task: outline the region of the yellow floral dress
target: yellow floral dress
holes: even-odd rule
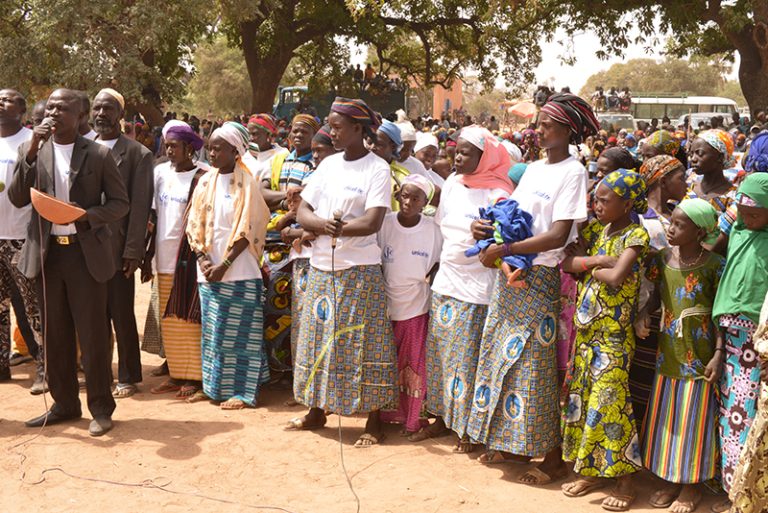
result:
[[[630,365],[635,347],[635,338],[632,326],[641,279],[641,264],[648,251],[649,235],[640,224],[632,224],[611,235],[594,220],[581,233],[582,239],[590,242],[589,256],[604,255],[619,257],[626,248],[641,247],[641,254],[632,271],[620,287],[613,288],[586,273],[582,276],[574,321],[577,328],[574,372],[564,413],[563,460],[574,462],[574,471],[585,476],[612,478],[636,472],[642,465],[641,455],[628,385]]]

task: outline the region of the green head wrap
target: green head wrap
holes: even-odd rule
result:
[[[763,208],[768,208],[768,173],[752,173],[745,178],[738,190],[738,195],[746,195],[757,203],[757,205]]]
[[[702,242],[711,245],[716,242],[719,235],[718,220],[718,214],[714,207],[708,202],[704,200],[696,198],[697,199],[687,199],[681,202],[677,207],[685,213],[697,227],[704,229],[706,233],[704,240]]]

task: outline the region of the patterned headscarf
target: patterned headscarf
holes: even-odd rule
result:
[[[733,157],[734,147],[734,143],[732,137],[724,131],[717,129],[713,129],[702,132],[698,136],[719,152],[722,155],[724,168],[728,169],[735,165],[735,161]]]
[[[319,130],[317,130],[313,138],[313,142],[324,145],[329,146],[333,146],[332,140],[330,136],[331,127],[327,124],[322,126]]]
[[[552,95],[548,100],[546,104],[541,108],[541,112],[545,112],[554,120],[569,127],[571,131],[571,141],[575,144],[580,144],[584,138],[597,133],[599,129],[599,123],[592,109],[588,103],[575,95],[561,93]]]
[[[363,100],[357,99],[350,99],[341,97],[337,97],[331,107],[330,111],[345,115],[351,117],[354,121],[370,127],[374,130],[378,129],[380,122],[376,114]]]
[[[684,165],[676,158],[666,154],[664,155],[658,155],[649,159],[645,160],[641,166],[639,171],[645,181],[648,188],[665,176],[677,170],[685,170]]]
[[[768,172],[768,131],[760,133],[754,138],[744,159],[744,169],[748,172]]]
[[[303,123],[310,127],[315,133],[320,129],[320,125],[316,118],[308,114],[297,114],[292,121],[292,125],[299,123]]]
[[[239,123],[229,121],[224,123],[221,128],[215,129],[210,138],[219,137],[234,147],[241,158],[247,152],[250,138],[250,135],[245,127]]]
[[[624,169],[618,169],[605,177],[601,182],[615,193],[621,198],[627,200],[632,200],[633,204],[633,210],[639,215],[645,214],[648,209],[647,194],[647,188],[645,182],[640,174]]]
[[[676,155],[679,149],[679,142],[668,130],[657,130],[645,139],[645,144],[653,147],[665,154],[672,156]]]
[[[275,119],[272,115],[265,113],[257,114],[250,117],[248,121],[248,126],[256,126],[265,131],[269,134],[273,136],[277,135],[277,123]]]

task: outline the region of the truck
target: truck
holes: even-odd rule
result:
[[[273,114],[276,118],[289,120],[298,113],[302,99],[306,99],[305,104],[306,110],[318,116],[321,120],[326,118],[329,113],[331,105],[338,94],[332,91],[319,94],[310,93],[307,86],[281,86],[278,90],[276,103],[273,108]],[[372,92],[364,90],[354,96],[363,100],[375,111],[385,116],[395,112],[399,109],[405,109],[406,90],[391,89],[384,92]]]

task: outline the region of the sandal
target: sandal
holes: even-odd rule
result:
[[[617,512],[622,512],[629,511],[632,504],[636,498],[636,494],[618,494],[614,489],[609,496],[605,498],[601,504],[602,508],[608,511]],[[606,504],[611,499],[618,500],[624,504],[614,506]]]
[[[117,398],[118,399],[123,398],[127,398],[133,396],[138,390],[137,385],[130,383],[118,383],[112,393],[113,398]]]
[[[201,390],[201,386],[196,384],[192,384],[186,383],[179,389],[175,396],[178,399],[184,399],[192,397],[196,393]]]
[[[379,433],[378,436],[369,433],[365,433],[360,436],[353,446],[356,448],[367,448],[382,443],[386,437],[384,433]]]
[[[723,513],[728,512],[731,508],[732,504],[729,499],[725,499],[721,501],[712,505],[710,509],[711,513]]]
[[[242,400],[237,398],[231,398],[219,404],[222,410],[239,410],[244,409],[248,407],[255,407],[248,404]]]
[[[692,500],[686,501],[675,500],[672,504],[669,509],[678,513],[693,513],[696,509],[701,501],[702,497],[699,492]]]
[[[679,490],[676,494],[666,490],[659,490],[654,492],[649,500],[649,504],[653,507],[659,509],[665,509],[670,507],[674,503],[676,499],[679,495]],[[667,500],[662,501],[661,498],[665,498]]]
[[[531,458],[529,457],[515,455],[509,456],[505,455],[502,451],[494,450],[488,450],[478,458],[478,462],[484,465],[497,465],[507,463],[519,463],[524,464],[530,462]]]
[[[555,481],[563,479],[568,476],[568,470],[563,466],[561,466],[559,471],[550,475],[547,474],[538,467],[535,467],[529,470],[518,479],[518,483],[533,486],[543,486],[551,483]]]
[[[595,481],[583,479],[577,479],[563,485],[561,489],[565,496],[573,498],[582,497],[594,491],[604,487],[606,484],[604,480],[600,479]],[[576,492],[572,492],[564,487],[570,484],[579,485],[581,489]]]
[[[446,436],[451,433],[447,427],[441,430],[434,429],[434,424],[421,429],[417,432],[409,436],[408,439],[411,442],[419,442],[430,439],[435,438]]]
[[[453,449],[453,452],[457,454],[468,454],[474,451],[477,447],[477,445],[472,443],[469,438],[465,436],[461,438]]]
[[[316,423],[310,423],[306,422],[306,416],[299,418],[295,418],[289,421],[283,430],[290,431],[308,430],[309,431],[323,428],[326,424],[327,418],[324,416],[320,422]]]
[[[171,378],[157,386],[151,389],[150,392],[155,395],[174,392],[178,392],[181,388],[178,382]]]
[[[204,392],[201,387],[192,395],[186,398],[185,401],[190,404],[199,402],[209,400],[209,398]]]

